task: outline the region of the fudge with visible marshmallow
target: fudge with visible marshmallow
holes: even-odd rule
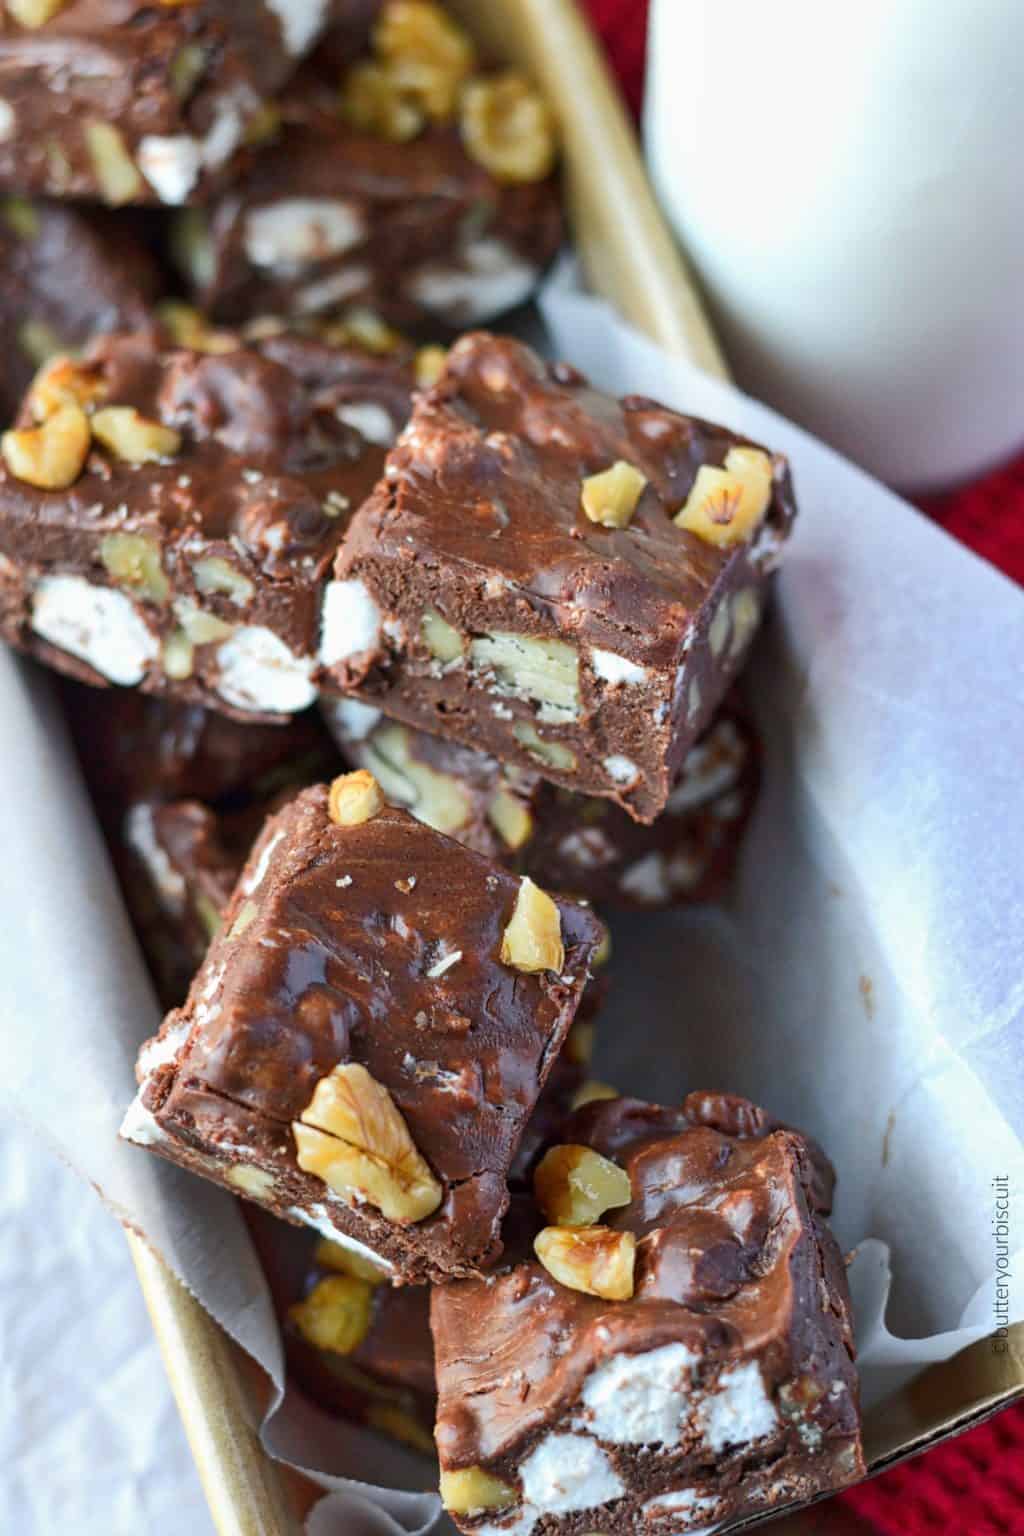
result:
[[[557,899],[386,804],[373,776],[360,770],[302,793],[265,824],[183,1009],[171,1013],[139,1057],[140,1090],[121,1134],[357,1251],[370,1250],[398,1283],[477,1272],[500,1252],[509,1172],[531,1114],[574,1018],[604,928],[584,906]]]
[[[568,891],[600,906],[653,908],[715,900],[727,888],[757,791],[758,759],[753,731],[736,699],[726,703],[700,740],[687,755],[663,813],[649,827],[636,822],[608,799],[577,794],[544,780],[535,770],[500,763],[480,751],[387,719],[359,700],[322,695],[320,709],[347,760],[374,773],[390,799],[433,827],[530,876],[546,888]]]
[[[244,344],[230,332],[205,332],[192,347],[176,346],[150,332],[99,338],[79,361],[58,357],[36,378],[15,427],[0,442],[0,635],[86,683],[135,687],[215,708],[243,719],[280,719],[306,708],[317,698],[322,600],[330,566],[351,514],[372,488],[384,463],[384,440],[398,431],[408,411],[414,376],[407,356],[384,357],[306,336],[271,334]],[[345,605],[333,597],[334,621]]]
[[[261,149],[239,181],[203,208],[190,209],[179,218],[172,245],[199,305],[229,323],[263,312],[300,317],[331,311],[343,304],[368,305],[400,327],[480,324],[528,299],[561,243],[563,233],[553,120],[544,102],[523,78],[511,72],[478,71],[473,43],[457,23],[435,4],[391,0],[374,26],[372,53],[339,73],[333,36],[279,101],[281,125],[277,140]]]
[[[106,210],[14,196],[0,199],[0,325],[8,339],[4,372],[0,384],[0,411],[5,425],[12,419],[37,369],[52,356],[82,345],[99,333],[143,328],[150,323],[149,307],[160,292],[161,276],[147,243],[145,226],[128,214],[114,215]]]
[[[533,1172],[537,1214],[526,1228],[523,1256],[488,1278],[453,1282],[434,1289],[432,1308],[439,1400],[437,1435],[443,1500],[462,1532],[510,1536],[696,1532],[818,1496],[864,1475],[850,1303],[842,1257],[825,1219],[831,1204],[832,1171],[816,1144],[733,1095],[697,1093],[676,1110],[624,1099],[589,1104],[570,1117]]]
[[[153,5],[152,0],[8,0],[0,29],[0,187],[64,198],[89,199],[110,204],[182,204],[207,195],[236,172],[239,152],[265,134],[275,121],[270,102],[332,19],[343,20],[354,0],[193,0]]]
[[[595,390],[568,364],[547,363],[518,341],[477,332],[456,342],[435,385],[417,397],[409,424],[388,456],[385,477],[351,522],[328,592],[322,650],[329,685],[418,728],[470,745],[578,792],[610,798],[640,822],[651,822],[665,808],[688,751],[702,734],[745,659],[795,510],[787,462],[726,431],[633,395],[618,401]]]

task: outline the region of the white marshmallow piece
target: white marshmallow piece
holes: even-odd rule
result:
[[[359,211],[347,202],[329,198],[296,198],[276,201],[252,210],[247,216],[244,235],[244,249],[249,262],[260,268],[294,271],[343,253],[359,244],[365,236],[366,225]]]
[[[129,597],[113,588],[96,585],[77,575],[53,575],[42,577],[33,591],[31,625],[34,632],[55,646],[79,658],[110,681],[127,687],[141,683],[149,663],[156,659],[160,644]]]
[[[345,580],[329,582],[324,594],[319,655],[322,665],[329,667],[349,657],[376,648],[381,640],[381,616],[377,605],[364,583],[356,577]]]
[[[317,689],[312,680],[315,658],[297,656],[270,630],[261,626],[246,626],[239,629],[219,647],[216,654],[220,674],[216,691],[227,702],[241,709],[279,713],[295,713],[308,707],[317,698]]]

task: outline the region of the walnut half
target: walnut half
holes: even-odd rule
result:
[[[633,1233],[616,1231],[604,1226],[574,1227],[548,1226],[536,1236],[534,1247],[538,1259],[555,1280],[569,1288],[609,1300],[626,1300],[633,1296],[636,1240]]]
[[[341,1063],[318,1082],[312,1098],[293,1127],[299,1167],[320,1178],[347,1203],[367,1202],[380,1210],[387,1220],[402,1224],[417,1222],[432,1214],[441,1203],[443,1189],[415,1145],[404,1119],[388,1091],[360,1063]]]
[[[592,1225],[607,1210],[628,1205],[632,1197],[631,1182],[626,1171],[591,1148],[582,1145],[565,1144],[550,1147],[534,1171],[534,1190],[538,1203],[546,1218],[555,1225],[565,1227],[586,1227]]]
[[[525,973],[548,971],[561,972],[565,962],[565,952],[562,940],[560,911],[554,901],[528,877],[522,878],[512,916],[503,934],[500,953],[501,962]]]

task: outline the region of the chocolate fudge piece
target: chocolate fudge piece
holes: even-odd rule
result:
[[[536,880],[543,887],[567,891],[601,906],[658,908],[677,903],[715,901],[728,885],[757,789],[758,761],[752,729],[736,703],[727,703],[685,759],[664,811],[650,827],[638,823],[607,799],[582,795],[551,784],[533,770],[503,764],[480,751],[384,718],[379,710],[358,700],[322,695],[320,708],[347,760],[374,773],[392,803],[403,806],[423,821]]]
[[[348,1421],[367,1425],[431,1457],[436,1456],[432,1434],[437,1400],[429,1322],[429,1287],[419,1286],[394,1287],[386,1283],[386,1274],[364,1257],[278,1221],[250,1205],[248,1219],[282,1328],[288,1373],[305,1394],[327,1412]]]
[[[478,324],[528,299],[561,242],[563,232],[552,123],[543,101],[518,75],[477,72],[470,39],[436,6],[388,4],[374,32],[375,54],[342,77],[335,71],[335,45],[306,68],[279,104],[282,125],[278,139],[254,158],[246,174],[207,207],[183,214],[173,244],[199,304],[215,316],[232,322],[262,312],[300,317],[352,303],[367,305],[401,327]]]
[[[183,1010],[172,1012],[139,1057],[140,1092],[121,1133],[350,1247],[372,1250],[398,1283],[476,1271],[499,1252],[509,1168],[532,1110],[573,1020],[603,928],[584,907],[552,898],[385,803],[373,777],[361,771],[302,793],[264,827]]]
[[[462,1531],[577,1536],[581,1531],[675,1533],[708,1529],[844,1486],[863,1474],[850,1304],[842,1258],[825,1220],[830,1204],[832,1173],[816,1145],[744,1100],[721,1094],[691,1094],[679,1110],[624,1099],[588,1105],[572,1116],[534,1174],[539,1207],[534,1252],[495,1276],[451,1283],[434,1290],[432,1309],[439,1395],[437,1438],[443,1499]]]
[[[279,90],[333,16],[330,0],[192,0],[182,4],[153,4],[151,0],[8,0],[0,33],[0,187],[66,198],[89,198],[115,205],[148,203],[181,204],[209,192],[232,172],[236,152],[266,129],[268,98]],[[335,13],[342,18],[352,0],[342,0]]]
[[[217,809],[237,810],[254,803],[262,804],[287,786],[303,787],[332,775],[340,765],[336,750],[315,709],[276,724],[241,723],[203,707],[121,689],[101,692],[68,678],[60,679],[63,708],[90,792],[103,812],[121,815],[127,802],[197,800]]]
[[[665,808],[687,752],[706,728],[745,657],[795,511],[787,463],[721,429],[633,395],[617,401],[594,390],[569,365],[546,363],[518,341],[479,333],[457,342],[437,383],[417,399],[409,425],[388,456],[386,477],[354,518],[336,564],[322,648],[331,684],[412,725],[463,742],[580,792],[611,798],[638,820],[649,823]]]
[[[223,818],[195,799],[164,803],[143,800],[130,806],[121,820],[120,841],[114,856],[128,910],[151,971],[161,1003],[166,1009],[178,1006],[185,1000],[190,984],[220,924],[252,842],[263,819],[257,810]]]
[[[396,432],[408,409],[413,374],[407,362],[284,333],[242,345],[228,333],[210,333],[203,350],[163,345],[151,332],[99,338],[78,363],[58,358],[35,380],[15,430],[3,435],[0,471],[0,635],[86,683],[136,686],[247,718],[275,719],[303,710],[317,697],[318,645],[324,584],[351,511],[371,490],[383,463],[385,427]]]
[[[144,328],[149,322],[148,307],[160,293],[161,275],[140,228],[126,213],[117,219],[105,210],[17,197],[0,199],[0,323],[9,340],[0,390],[0,413],[5,424],[12,418],[38,367],[53,355],[85,344],[96,333]]]

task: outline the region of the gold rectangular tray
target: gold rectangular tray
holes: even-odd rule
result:
[[[725,378],[729,374],[693,280],[653,198],[632,128],[594,37],[574,0],[450,0],[451,6],[492,55],[521,65],[541,85],[559,113],[563,141],[567,205],[573,236],[590,288],[612,302],[624,317],[667,350],[687,357],[704,371]],[[135,1234],[127,1235],[168,1375],[219,1536],[300,1536],[304,1516],[317,1491],[263,1454],[256,1432],[267,1392],[260,1373]],[[1024,1394],[1024,1324],[1013,1328],[1006,1352],[997,1354],[985,1339],[946,1364],[927,1371],[874,1422],[867,1450],[873,1468],[889,1465],[981,1419]],[[777,1521],[775,1529],[790,1536],[853,1532],[850,1521],[827,1504]]]

